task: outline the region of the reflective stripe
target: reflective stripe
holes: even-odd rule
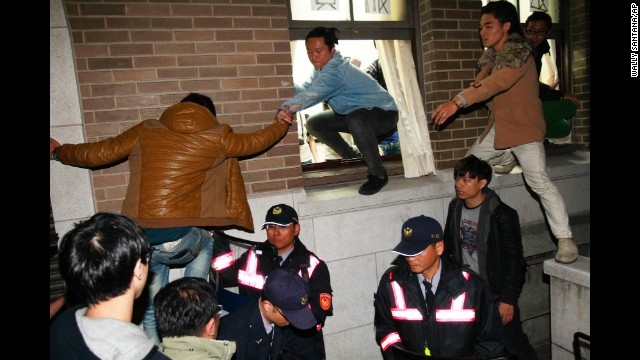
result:
[[[257,257],[254,251],[254,248],[250,249],[245,270],[240,269],[238,275],[238,282],[241,284],[258,289],[262,289],[264,285],[264,277],[256,273],[257,265]]]
[[[476,318],[476,313],[475,309],[463,309],[466,296],[466,292],[460,295],[456,298],[452,300],[450,309],[435,309],[436,318],[436,322],[473,322]],[[417,308],[407,308],[403,288],[395,281],[390,281],[396,307],[390,309],[393,319],[399,320],[422,321],[423,317]],[[467,282],[469,278],[469,272],[461,271]],[[390,279],[393,277],[390,272]]]
[[[450,309],[436,309],[436,322],[471,322],[475,321],[475,309],[463,309],[464,303],[466,297],[466,293],[464,293],[452,300],[452,304]]]
[[[247,262],[246,266],[244,270],[240,269],[238,273],[238,283],[258,289],[262,289],[264,285],[264,277],[257,273],[258,256],[255,253],[255,248],[249,249],[249,254],[247,258]],[[310,265],[308,268],[309,278],[317,266],[320,262],[320,261],[317,257],[309,256],[310,261]],[[301,270],[297,273],[302,276]]]
[[[394,281],[392,281],[391,284],[393,292],[395,303],[397,308],[400,309],[406,309],[406,304],[402,287]]]
[[[393,319],[402,320],[418,321],[422,321],[423,317],[417,308],[407,308],[403,290],[401,286],[395,281],[391,281],[391,285],[395,303],[396,307],[390,309]]]
[[[398,333],[399,332],[394,332],[389,334],[384,338],[383,338],[380,344],[382,348],[383,352],[384,351],[390,346],[396,343],[401,342],[401,339]]]
[[[312,256],[310,256],[310,265],[308,269],[309,277],[311,277],[313,272],[317,266],[320,262],[321,261],[317,258]]]
[[[403,309],[392,308],[390,309],[393,319],[401,320],[418,321],[422,321],[423,317],[417,308]]]
[[[320,262],[320,260],[310,255],[309,257],[310,261],[310,265],[307,269],[308,274],[309,278],[311,277],[313,272],[317,266]],[[302,272],[300,269],[298,272],[298,275],[302,277]]]
[[[233,252],[229,251],[231,252],[224,254],[217,257],[212,260],[212,266],[215,271],[219,271],[224,269],[232,265],[235,261],[233,257]]]

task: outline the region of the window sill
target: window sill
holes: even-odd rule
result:
[[[333,162],[332,161],[316,164],[303,166],[303,174],[302,172],[303,186],[306,188],[322,185],[335,184],[363,180],[367,180],[367,168],[362,159],[355,159],[351,160],[345,160]],[[397,157],[383,160],[384,166],[386,167],[388,176],[404,175],[404,170],[401,157]]]

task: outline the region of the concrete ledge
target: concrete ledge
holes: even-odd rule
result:
[[[558,263],[554,260],[548,260],[544,262],[544,272],[549,275],[590,289],[590,258],[579,256],[577,260],[570,264],[562,264]]]
[[[590,336],[590,259],[580,255],[575,262],[570,264],[559,264],[552,259],[544,261],[544,272],[550,276],[551,339],[551,346],[552,359],[574,359],[573,346],[574,334],[579,331]],[[582,359],[589,359],[589,351],[585,351],[588,355]]]
[[[230,235],[261,242],[267,237],[259,227],[269,206],[278,203],[288,203],[297,210],[301,224],[300,240],[326,262],[330,270],[334,299],[334,316],[328,318],[324,328],[328,359],[382,359],[373,335],[373,296],[381,275],[389,266],[395,255],[389,251],[398,242],[400,226],[407,218],[423,214],[431,216],[444,224],[449,201],[455,196],[452,169],[443,169],[436,174],[417,178],[391,177],[387,186],[378,193],[370,196],[357,194],[362,181],[320,186],[299,190],[249,195],[249,201],[257,230],[251,234],[235,230],[229,231]],[[525,256],[538,260],[530,267],[531,275],[520,298],[520,307],[525,321],[523,325],[540,355],[546,355],[552,349],[549,330],[550,316],[549,287],[543,278],[542,259],[556,252],[556,244],[549,232],[541,206],[535,195],[527,190],[522,174],[515,173],[496,176],[490,185],[506,203],[518,211],[522,228]],[[548,173],[566,201],[574,238],[579,245],[588,247],[590,231],[590,172],[589,153],[577,152],[547,157]],[[577,326],[575,331],[585,331],[583,326]]]

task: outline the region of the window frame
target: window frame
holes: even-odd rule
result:
[[[350,16],[352,20],[346,21],[328,21],[292,20],[292,14],[290,2],[295,0],[288,0],[287,4],[290,41],[305,40],[307,34],[314,28],[318,26],[333,27],[340,29],[339,40],[392,40],[396,39],[411,40],[414,64],[422,64],[422,53],[421,48],[420,33],[416,27],[419,22],[419,12],[418,1],[406,0],[406,7],[407,19],[400,21],[361,21],[353,20],[353,6],[350,1]],[[345,169],[352,168],[356,171],[366,167],[362,158],[308,164],[300,164],[303,174],[311,172],[320,172],[335,169]],[[387,155],[381,157],[384,163],[401,164],[401,155]],[[415,66],[418,80],[424,77],[423,66]],[[403,174],[404,170],[395,166],[393,173],[398,174]],[[351,180],[351,178],[342,181],[336,177],[335,181],[330,180],[326,183],[332,183]],[[421,98],[424,98],[424,88],[420,88]]]

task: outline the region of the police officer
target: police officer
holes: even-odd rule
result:
[[[309,303],[317,322],[313,328],[304,330],[289,326],[283,328],[285,339],[284,349],[291,358],[299,358],[307,360],[320,360],[325,359],[325,350],[322,330],[326,317],[332,315],[332,291],[329,271],[326,263],[305,247],[298,237],[301,228],[299,222],[297,212],[291,206],[284,204],[277,204],[268,209],[262,229],[266,229],[267,240],[260,244],[253,246],[248,250],[236,261],[226,268],[214,268],[219,274],[220,282],[223,287],[231,287],[238,286],[239,294],[258,298],[261,294],[265,279],[275,269],[279,268],[292,269],[308,282],[310,288]],[[212,259],[215,264],[217,259]]]
[[[291,327],[302,329],[315,328],[316,320],[308,306],[309,292],[309,285],[292,269],[275,269],[266,279],[260,298],[242,306],[235,311],[223,317],[220,324],[218,339],[236,342],[237,350],[234,360],[269,360],[301,359],[297,357],[293,357],[282,347],[285,334],[284,329]]]
[[[501,354],[505,350],[502,342],[503,330],[497,305],[492,299],[488,287],[478,275],[467,267],[461,268],[454,263],[445,262],[441,257],[444,247],[442,226],[435,219],[421,215],[407,220],[402,227],[401,241],[392,251],[400,255],[383,275],[374,296],[376,340],[382,348],[384,360],[394,359],[394,346],[410,352],[433,356],[453,358]]]

